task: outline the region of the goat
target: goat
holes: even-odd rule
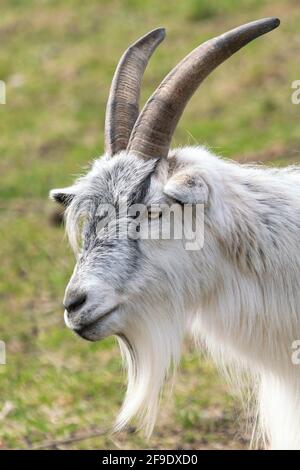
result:
[[[134,415],[138,417],[140,424],[150,436],[155,422],[160,391],[169,373],[179,362],[184,335],[191,331],[197,343],[205,346],[219,364],[229,366],[239,378],[248,372],[255,395],[260,433],[265,447],[280,448],[300,448],[300,371],[292,360],[292,345],[300,336],[300,258],[299,251],[300,231],[300,167],[273,169],[252,165],[243,165],[222,159],[203,147],[170,149],[172,135],[186,104],[199,85],[213,69],[252,40],[278,27],[279,19],[266,18],[236,28],[197,47],[170,72],[150,98],[140,113],[138,106],[142,75],[150,57],[165,35],[164,28],[154,30],[129,47],[121,59],[114,75],[107,106],[105,126],[105,155],[94,162],[88,174],[80,178],[70,187],[50,191],[50,197],[65,207],[66,229],[77,258],[76,266],[65,292],[65,321],[68,327],[87,340],[95,341],[111,335],[116,335],[128,373],[128,384],[126,396],[116,424],[117,429],[122,429]],[[139,228],[160,223],[162,213],[159,208],[176,203],[181,207],[201,205],[203,209],[204,242],[199,249],[186,250],[183,239],[156,239],[120,237],[102,225],[103,219],[110,221],[106,205],[115,208],[121,230],[136,218],[120,211],[120,201],[126,201],[126,209],[141,203],[145,209],[139,219]]]

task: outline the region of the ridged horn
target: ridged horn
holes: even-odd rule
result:
[[[157,46],[161,43],[165,36],[165,29],[159,28],[150,32],[138,40],[127,49],[121,58],[116,69],[112,82],[106,109],[105,126],[105,147],[106,153],[112,156],[127,147],[131,132],[139,113],[139,102],[141,82],[144,71],[150,58]]]
[[[241,26],[208,41],[199,46],[183,59],[165,78],[144,106],[134,126],[127,149],[128,152],[132,152],[144,158],[158,157],[163,158],[167,156],[174,131],[187,103],[200,84],[215,68],[240,49],[254,39],[270,31],[279,26],[280,22],[278,18],[265,18]]]

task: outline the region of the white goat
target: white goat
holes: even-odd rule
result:
[[[106,117],[106,155],[95,162],[90,172],[71,187],[52,191],[51,196],[66,207],[67,232],[77,255],[77,264],[67,288],[64,301],[66,324],[84,338],[92,341],[116,334],[128,371],[128,387],[125,401],[117,422],[118,429],[124,426],[133,415],[137,415],[150,434],[155,420],[159,394],[170,367],[179,363],[183,338],[187,330],[192,330],[197,341],[201,340],[220,364],[230,365],[236,373],[248,370],[257,399],[260,426],[266,446],[274,448],[300,448],[300,369],[292,361],[292,343],[300,337],[300,257],[299,253],[300,227],[300,167],[277,170],[244,165],[222,160],[201,147],[169,150],[173,132],[186,103],[203,79],[219,64],[251,40],[275,28],[279,23],[278,19],[270,18],[247,24],[199,46],[168,75],[139,114],[138,105],[141,77],[151,54],[164,37],[164,30],[158,29],[145,36],[128,49],[120,61],[112,84]],[[112,236],[111,230],[103,227],[103,219],[110,221],[107,204],[117,209],[117,223],[124,228],[132,222],[132,217],[120,211],[120,202],[125,200],[127,209],[141,202],[146,209],[139,219],[139,230],[160,223],[161,207],[176,202],[183,206],[203,204],[205,237],[202,249],[192,251],[185,249],[184,239],[159,240]]]

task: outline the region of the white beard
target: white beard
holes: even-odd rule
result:
[[[176,306],[171,311],[170,306],[164,310],[160,308],[155,319],[153,309],[145,308],[141,311],[133,313],[134,322],[129,325],[125,332],[124,336],[119,336],[118,340],[123,360],[127,369],[128,381],[126,396],[115,426],[116,430],[123,428],[133,416],[137,416],[139,425],[148,437],[151,435],[156,419],[161,389],[170,372],[174,373],[181,355],[181,349],[184,332],[184,318]]]

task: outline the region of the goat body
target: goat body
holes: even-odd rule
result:
[[[205,241],[202,251],[193,253],[198,259],[199,277],[203,276],[203,266],[210,266],[204,271],[207,275],[198,294],[197,302],[193,306],[194,332],[197,338],[202,338],[217,361],[231,363],[235,371],[245,368],[250,372],[257,393],[260,427],[266,433],[265,438],[272,443],[272,448],[300,448],[300,367],[292,361],[293,343],[300,338],[300,256],[299,252],[300,232],[300,167],[296,166],[283,169],[274,169],[243,165],[221,160],[200,149],[184,149],[175,152],[179,159],[187,162],[189,169],[193,164],[195,171],[200,173],[210,189],[209,205],[205,214]]]

